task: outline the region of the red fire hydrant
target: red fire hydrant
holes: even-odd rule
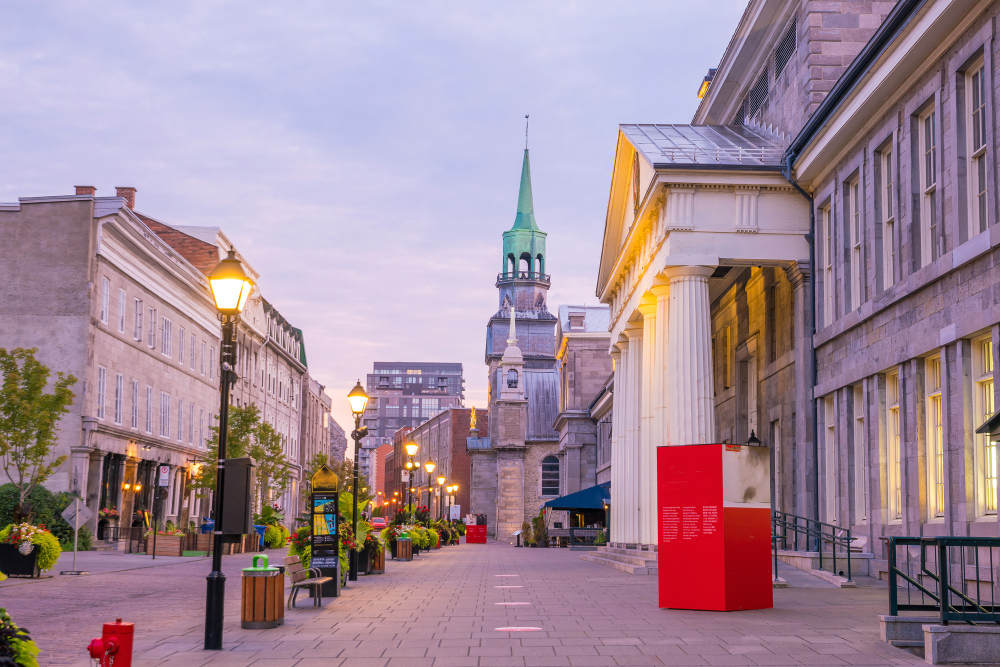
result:
[[[104,623],[102,637],[93,639],[88,646],[90,656],[99,662],[100,667],[131,667],[134,627],[134,623],[124,622],[119,618],[113,623]]]

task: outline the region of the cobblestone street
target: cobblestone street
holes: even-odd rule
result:
[[[457,546],[419,556],[412,562],[388,561],[386,574],[364,577],[318,611],[306,605],[287,613],[285,626],[268,631],[240,630],[238,570],[249,562],[248,554],[224,559],[228,579],[226,650],[215,654],[201,650],[207,559],[165,559],[154,568],[146,557],[85,553],[90,577],[5,582],[0,597],[19,622],[31,630],[43,649],[42,664],[85,665],[84,650],[89,639],[100,634],[102,622],[118,616],[136,623],[136,665],[197,667],[206,664],[290,666],[406,667],[633,665],[861,665],[923,664],[918,658],[880,642],[876,615],[886,610],[886,590],[879,588],[841,589],[799,585],[815,581],[806,575],[788,577],[792,588],[776,590],[774,610],[728,613],[657,610],[655,576],[631,576],[580,560],[578,553],[562,549],[516,549],[505,544]]]

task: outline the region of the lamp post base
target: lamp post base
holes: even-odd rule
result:
[[[222,650],[222,645],[226,575],[220,571],[212,571],[207,577],[206,620],[204,650]]]

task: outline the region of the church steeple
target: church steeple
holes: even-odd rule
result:
[[[526,147],[524,151],[517,210],[514,224],[511,230],[526,230],[536,232],[541,232],[535,221],[533,206],[533,201],[530,171],[529,151]]]

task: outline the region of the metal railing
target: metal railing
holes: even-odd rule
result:
[[[980,623],[1000,624],[1000,607],[996,603],[998,583],[997,570],[1000,565],[1000,538],[946,536],[942,537],[895,537],[881,538],[887,543],[890,615],[896,616],[901,611],[920,611],[937,613],[942,625],[948,625],[950,621],[958,621],[973,625]],[[915,571],[910,551],[912,547],[919,547],[919,571]],[[905,565],[901,569],[897,552],[898,547],[905,547]],[[906,593],[906,602],[900,602],[900,586]],[[915,594],[919,594],[919,601],[914,601]],[[959,581],[953,584],[955,574]],[[927,557],[933,554],[933,562]],[[920,578],[928,580],[926,585]]]
[[[532,280],[546,283],[550,283],[550,275],[538,272],[530,271],[514,271],[498,273],[497,282],[505,282],[515,280]]]
[[[853,540],[850,529],[841,527],[785,512],[775,511],[772,515],[772,535],[776,561],[777,559],[777,545],[780,540],[782,550],[788,550],[791,537],[792,550],[798,551],[801,537],[803,547],[807,552],[814,549],[819,558],[819,569],[823,570],[824,556],[824,547],[828,545],[830,549],[831,571],[836,575],[841,574],[837,567],[838,547],[842,548],[841,560],[846,560],[846,579],[852,581],[851,545]]]

